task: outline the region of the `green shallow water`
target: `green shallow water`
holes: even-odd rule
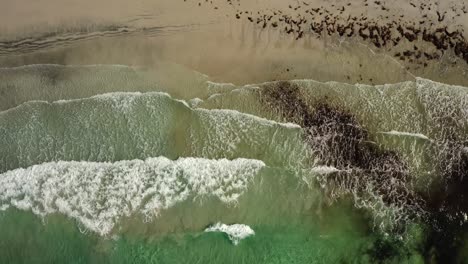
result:
[[[30,213],[10,208],[1,215],[0,222],[4,228],[0,230],[2,241],[0,245],[0,254],[7,263],[28,263],[32,260],[37,263],[239,263],[337,263],[348,260],[351,256],[355,261],[365,259],[366,252],[371,250],[373,242],[377,238],[372,234],[366,215],[354,211],[351,204],[344,204],[330,208],[319,208],[317,204],[317,192],[300,183],[294,175],[283,170],[266,168],[252,184],[251,188],[241,197],[236,205],[227,205],[214,198],[206,198],[198,202],[186,201],[164,211],[150,223],[146,223],[137,215],[122,220],[117,232],[104,238],[92,232],[81,233],[85,230],[79,223],[59,214],[52,214],[42,220]],[[256,234],[243,240],[236,247],[224,233],[205,233],[201,231],[208,225],[218,221],[229,223],[239,222],[248,224],[254,229]]]
[[[162,73],[153,77],[150,71],[119,66],[65,67],[54,65],[0,70],[0,76],[9,76],[0,90],[15,86],[20,94],[11,94],[9,109],[0,113],[0,263],[439,263],[449,255],[449,262],[465,263],[468,206],[465,202],[464,177],[468,171],[468,88],[445,85],[421,79],[412,82],[375,86],[323,83],[307,80],[267,83],[243,86],[206,82],[207,77],[175,66],[171,70],[185,77],[176,82]],[[226,233],[203,231],[216,223],[248,225],[255,233],[235,245]],[[366,156],[363,163],[359,158],[345,156],[348,147]],[[28,93],[35,82],[41,87],[35,93]],[[319,112],[324,103],[326,112]]]
[[[327,220],[320,223],[308,223],[304,225],[291,225],[287,223],[271,225],[253,225],[257,235],[245,239],[235,247],[224,233],[177,233],[155,238],[127,233],[111,238],[103,239],[90,234],[82,234],[74,223],[61,216],[50,216],[45,224],[29,213],[12,210],[0,218],[0,223],[11,228],[1,230],[2,240],[0,250],[4,263],[377,263],[382,258],[386,259],[385,263],[424,263],[422,257],[418,251],[423,236],[420,229],[414,228],[411,242],[395,240],[374,234],[356,222],[364,221],[345,205],[327,213]],[[380,255],[383,247],[389,247],[386,255]]]
[[[2,236],[2,243],[0,247],[2,258],[5,263],[331,263],[347,262],[352,259],[357,263],[372,257],[366,256],[366,251],[371,251],[374,238],[356,230],[347,225],[352,219],[343,219],[343,213],[336,213],[330,217],[341,217],[334,223],[327,223],[334,231],[323,235],[319,228],[312,229],[311,225],[303,226],[280,225],[270,226],[253,226],[257,234],[253,237],[245,239],[237,246],[233,246],[227,236],[221,233],[170,234],[164,237],[151,239],[135,235],[122,235],[117,238],[102,239],[90,234],[82,234],[74,224],[60,216],[49,217],[46,224],[41,223],[36,217],[28,213],[12,211],[0,218],[1,225],[11,227],[0,232]]]

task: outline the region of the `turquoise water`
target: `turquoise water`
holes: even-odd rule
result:
[[[468,170],[468,88],[445,85],[424,79],[380,86],[355,85],[300,80],[239,86],[207,82],[207,77],[194,72],[184,75],[184,81],[172,82],[165,78],[151,76],[146,69],[130,69],[123,66],[92,66],[94,70],[53,65],[41,65],[15,69],[7,83],[29,89],[45,70],[62,73],[56,82],[39,82],[37,94],[12,95],[9,106],[0,114],[0,263],[432,263],[436,263],[450,255],[450,261],[463,263],[466,231],[465,176]],[[228,232],[204,232],[219,222],[236,229],[237,225],[248,225],[254,233],[234,243]],[[107,87],[104,80],[119,75],[123,81],[113,80]],[[78,82],[81,92],[71,93]],[[192,83],[194,88],[186,93],[182,92]],[[8,85],[3,85],[0,90],[8,92]]]

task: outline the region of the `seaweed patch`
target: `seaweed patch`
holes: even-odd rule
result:
[[[413,182],[407,165],[398,156],[395,152],[380,149],[376,144],[372,144],[370,134],[351,113],[333,106],[324,100],[310,106],[304,99],[300,92],[300,88],[292,82],[279,82],[268,86],[263,91],[262,98],[266,104],[277,109],[288,120],[300,124],[306,132],[306,140],[319,160],[320,166],[328,166],[336,168],[332,173],[318,176],[318,182],[330,200],[335,200],[349,195],[353,197],[356,207],[370,209],[375,219],[375,224],[383,229],[396,231],[405,227],[406,222],[417,217],[422,217],[425,211],[424,201],[412,188]]]
[[[427,231],[422,245],[417,249],[427,261],[442,261],[455,262],[463,242],[463,239],[468,230],[468,142],[457,137],[444,134],[443,138],[435,141],[433,146],[437,149],[434,162],[436,170],[427,189],[422,190],[415,187],[414,178],[410,173],[409,166],[395,152],[383,149],[376,144],[372,144],[372,138],[368,131],[351,113],[327,102],[327,98],[314,102],[308,102],[303,95],[300,87],[293,82],[284,81],[268,84],[262,91],[261,99],[266,106],[276,110],[287,120],[300,124],[306,133],[305,140],[320,161],[318,165],[334,168],[317,177],[317,182],[321,186],[326,197],[331,201],[348,197],[352,198],[356,207],[368,210],[374,218],[374,227],[379,227],[382,231],[397,234],[403,234],[411,222],[427,224]],[[365,254],[374,260],[395,259],[401,253],[409,256],[409,252],[396,252],[391,242],[377,239],[370,251]]]

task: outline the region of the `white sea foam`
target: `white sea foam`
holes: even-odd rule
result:
[[[115,107],[119,108],[126,109],[132,106],[133,101],[140,97],[156,97],[165,98],[179,102],[189,107],[186,101],[172,98],[171,95],[165,92],[112,92],[100,94],[85,98],[69,99],[56,100],[51,102],[43,100],[31,100],[14,107],[1,111],[0,110],[0,115],[19,110],[32,104],[60,105],[72,103],[89,101],[94,100],[100,100],[103,102],[107,101],[113,103]]]
[[[238,224],[228,225],[220,223],[216,223],[216,224],[205,229],[205,232],[222,232],[228,235],[229,238],[234,245],[238,245],[240,241],[250,236],[256,235],[255,234],[254,230],[247,225],[242,224]]]
[[[381,134],[400,136],[415,137],[420,138],[426,140],[430,140],[426,135],[418,133],[403,132],[392,130],[393,131],[383,132],[377,132]]]
[[[234,203],[237,199],[247,188],[249,183],[264,165],[263,161],[244,159],[228,160],[224,159],[214,160],[199,158],[182,158],[174,161],[163,157],[157,157],[144,160],[121,161],[110,163],[63,161],[46,163],[39,165],[35,165],[25,169],[16,169],[0,174],[0,209],[5,210],[11,206],[23,210],[29,210],[38,215],[43,216],[54,213],[61,213],[71,218],[75,219],[88,229],[102,235],[106,235],[110,233],[120,218],[140,213],[149,221],[163,210],[172,207],[177,203],[189,199],[194,199],[206,196],[214,196],[226,203]]]
[[[268,119],[254,115],[237,111],[238,110],[226,109],[207,109],[199,108],[195,110],[200,113],[213,115],[213,116],[217,117],[222,116],[236,116],[239,118],[249,119],[258,122],[262,124],[273,126],[276,125],[293,129],[297,129],[302,127],[301,126],[297,124],[289,122],[285,123],[281,122],[277,122],[273,120]]]
[[[340,170],[334,167],[330,166],[317,166],[315,167],[311,168],[312,172],[320,174],[330,174],[335,172],[339,172]]]
[[[194,108],[195,108],[200,104],[204,102],[205,101],[197,97],[195,98],[194,98],[190,100],[188,101],[190,102],[188,102],[191,107]]]
[[[207,100],[211,100],[222,95],[221,93],[213,93],[215,94],[211,94],[207,99]]]
[[[222,83],[210,81],[206,81],[207,84],[209,89],[213,89],[230,90],[236,88],[236,85],[232,83]]]

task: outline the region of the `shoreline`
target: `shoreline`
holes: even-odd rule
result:
[[[177,2],[165,0],[156,3],[144,2],[127,10],[115,7],[100,19],[91,16],[87,18],[79,12],[68,20],[55,18],[68,12],[50,14],[46,12],[43,17],[30,16],[31,22],[49,18],[51,22],[35,33],[36,37],[27,38],[27,21],[12,21],[10,31],[17,29],[18,40],[11,39],[0,42],[0,67],[11,67],[29,64],[71,64],[75,65],[106,64],[140,65],[144,67],[156,67],[160,61],[169,61],[211,76],[215,82],[231,82],[239,85],[289,79],[307,79],[376,85],[412,80],[419,77],[453,85],[468,86],[468,44],[465,30],[468,26],[468,9],[462,1],[451,1],[438,5],[416,1],[406,2],[371,1],[351,2],[332,1],[326,3],[316,0],[302,2],[273,0],[253,2],[214,1],[201,4],[192,0]],[[31,7],[19,5],[14,8],[24,11]]]

